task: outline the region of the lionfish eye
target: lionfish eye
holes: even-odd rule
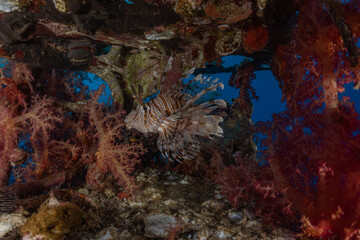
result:
[[[147,109],[147,106],[144,105],[143,108],[144,111],[147,111],[148,107]]]

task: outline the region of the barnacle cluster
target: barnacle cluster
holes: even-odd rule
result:
[[[189,22],[194,21],[192,20],[198,16],[201,16],[201,0],[178,0],[176,3],[175,8],[175,12],[181,16],[184,20],[184,21]]]
[[[207,4],[205,11],[207,16],[215,20],[217,20],[223,23],[234,23],[243,20],[247,19],[251,14],[253,10],[252,9],[252,5],[251,1],[246,0],[238,1],[238,2],[231,0],[222,0],[216,1],[210,0]]]
[[[215,50],[219,55],[224,56],[231,54],[237,50],[240,47],[241,43],[241,31],[234,31],[236,32],[228,31],[230,32],[220,33],[218,36],[218,38],[215,45]]]

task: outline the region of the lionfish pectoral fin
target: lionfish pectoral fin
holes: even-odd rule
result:
[[[163,120],[160,125],[158,129],[159,135],[158,142],[157,140],[158,147],[161,153],[164,158],[169,160],[170,161],[176,161],[181,162],[182,158],[177,152],[175,139],[174,138],[176,130],[178,118],[180,116],[176,115],[171,115]]]
[[[160,151],[162,155],[168,159],[169,161],[173,161],[182,162],[183,160],[190,159],[194,158],[200,151],[200,145],[196,137],[191,134],[182,132],[176,132],[176,131],[171,134],[165,135],[164,132],[160,132],[159,137],[157,143]]]

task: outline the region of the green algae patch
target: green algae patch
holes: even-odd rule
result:
[[[162,72],[164,72],[166,66],[163,61],[164,56],[157,51],[142,51],[137,54],[131,55],[126,59],[127,66],[124,69],[124,79],[127,83],[129,92],[136,91],[135,94],[136,94],[143,99],[154,93],[155,89],[160,89],[161,80]]]
[[[39,208],[38,213],[33,214],[26,222],[23,226],[21,230],[23,236],[28,235],[35,237],[41,237],[45,239],[60,240],[65,239],[66,236],[72,233],[81,227],[85,219],[85,215],[83,211],[79,207],[74,204],[68,202],[64,202],[60,203],[58,202],[54,205],[44,204]]]

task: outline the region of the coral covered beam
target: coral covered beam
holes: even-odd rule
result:
[[[333,0],[323,0],[322,2],[324,7],[327,9],[330,15],[337,27],[343,39],[344,45],[346,48],[348,52],[349,56],[348,55],[349,60],[351,63],[352,67],[356,67],[359,63],[360,56],[360,52],[356,45],[355,41],[353,37],[353,33],[349,27],[346,23],[343,17],[343,10],[341,6],[338,2],[336,2]]]

